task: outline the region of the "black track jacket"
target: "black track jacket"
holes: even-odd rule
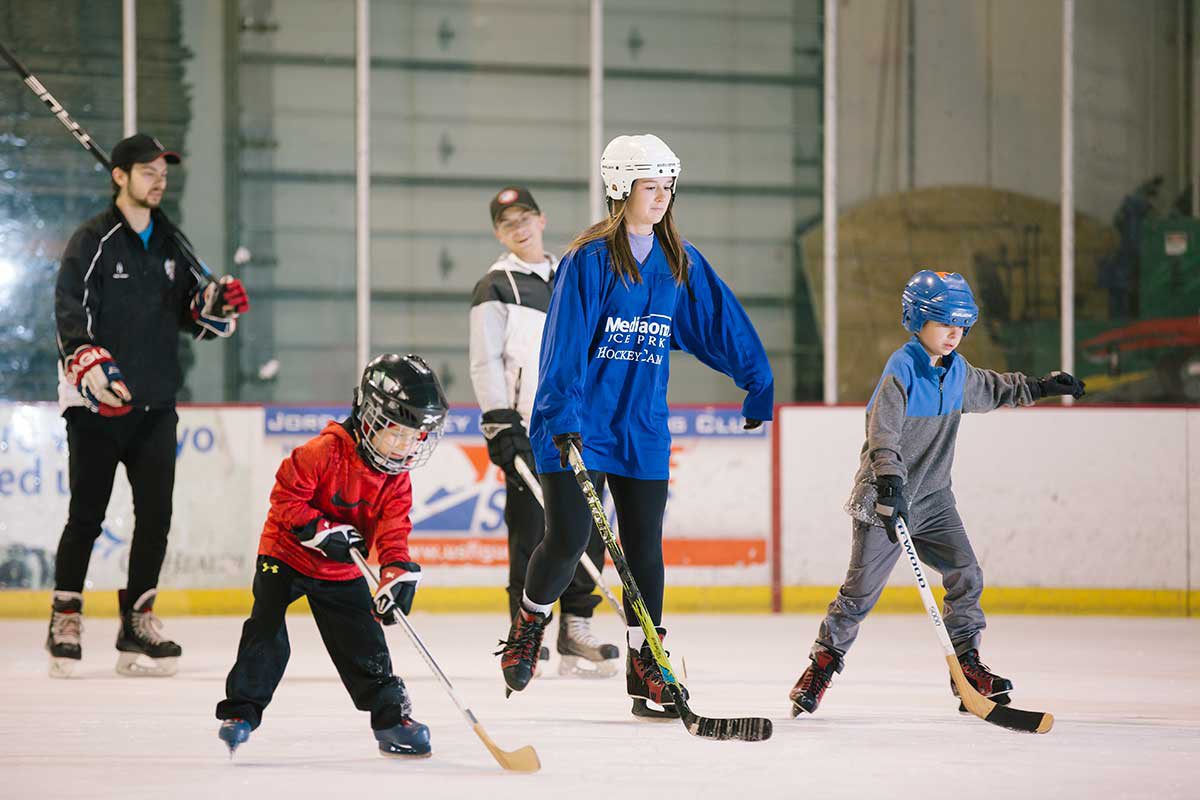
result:
[[[181,330],[201,339],[212,337],[192,321],[189,305],[200,284],[198,275],[189,269],[172,235],[174,228],[159,210],[152,211],[153,229],[147,250],[114,203],[106,211],[90,219],[74,232],[63,254],[55,289],[55,308],[60,365],[59,400],[62,408],[84,404],[74,386],[66,385],[61,364],[82,345],[94,344],[108,349],[122,373],[136,408],[172,408],[182,383],[178,337]]]

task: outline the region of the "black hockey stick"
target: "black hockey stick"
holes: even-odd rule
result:
[[[1053,725],[1053,717],[1051,713],[1026,711],[998,704],[982,696],[965,677],[939,610],[919,562],[910,534],[903,519],[899,518],[894,525],[895,531],[904,555],[912,569],[927,612],[933,623],[943,648],[952,679],[958,691],[964,707],[972,714],[990,723],[1012,730],[1035,733],[1048,733]]]
[[[514,751],[506,751],[499,748],[490,738],[470,708],[466,706],[445,674],[438,665],[404,614],[397,610],[393,613],[413,644],[485,746],[497,762],[506,770],[522,772],[537,772],[540,768],[540,761],[533,747],[526,745]],[[361,553],[356,548],[349,548],[352,558],[366,580],[372,593],[378,590],[379,580]]]
[[[587,469],[578,450],[572,444],[569,455],[571,466],[591,512],[594,522],[601,534],[623,585],[625,596],[634,611],[683,723],[690,734],[702,737],[721,740],[762,741],[771,738],[773,729],[770,719],[753,717],[739,718],[710,718],[697,715],[689,708],[683,689],[676,676],[618,542],[609,524],[599,497],[588,475]]]
[[[0,55],[20,76],[29,89],[47,106],[50,111],[67,129],[79,144],[96,158],[110,175],[112,166],[107,155],[81,126],[73,120],[65,109],[53,96],[49,91],[13,54],[4,44],[0,42]],[[220,284],[194,252],[190,244],[175,226],[171,224],[172,233],[175,241],[193,271],[209,283],[217,284],[219,290]]]

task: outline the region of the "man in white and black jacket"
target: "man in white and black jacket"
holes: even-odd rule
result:
[[[544,511],[513,466],[518,455],[534,471],[535,466],[527,431],[538,380],[538,361],[545,316],[549,305],[557,259],[544,251],[543,234],[547,219],[526,187],[510,186],[499,191],[489,203],[494,235],[509,251],[494,263],[475,286],[470,314],[470,373],[476,397],[483,414],[482,421],[491,461],[505,472],[507,494],[505,514],[509,545],[509,607],[511,620],[520,608],[529,557],[545,533]],[[620,655],[614,645],[603,645],[590,629],[590,619],[600,598],[594,594],[595,583],[581,566],[561,599],[562,613],[557,648],[565,663],[560,672],[583,671],[575,667],[579,659],[602,663]],[[594,530],[586,552],[599,569],[604,565],[605,548],[598,532]],[[549,658],[548,649],[543,647],[542,660]]]
[[[243,285],[230,275],[213,284],[191,269],[174,237],[175,229],[159,209],[167,184],[167,168],[181,159],[151,136],[138,134],[119,141],[111,153],[114,204],[76,229],[63,255],[54,293],[59,353],[59,403],[66,421],[71,495],[68,517],[57,551],[51,623],[47,641],[53,677],[67,677],[80,661],[82,593],[93,545],[101,531],[118,464],[123,464],[132,489],[135,512],[127,587],[118,593],[123,625],[117,638],[118,671],[124,674],[172,674],[181,648],[160,636],[153,606],[170,528],[176,452],[176,396],[183,383],[178,338],[181,331],[199,339],[224,338],[234,334],[237,316],[250,307]]]

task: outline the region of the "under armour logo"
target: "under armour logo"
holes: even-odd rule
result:
[[[276,564],[271,564],[264,562],[262,565],[262,572],[265,573],[269,572],[274,574],[278,574],[279,570],[279,566]]]

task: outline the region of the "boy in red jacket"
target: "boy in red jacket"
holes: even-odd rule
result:
[[[440,440],[448,407],[436,375],[419,356],[387,354],[373,359],[364,370],[350,418],[340,423],[330,422],[320,434],[294,450],[279,468],[259,546],[253,586],[254,607],[243,628],[236,662],[226,680],[226,698],[216,705],[220,737],[233,752],[258,725],[284,673],[290,652],[285,620],[287,605],[306,595],[324,644],[357,708],[371,713],[371,727],[384,755],[425,756],[431,753],[429,729],[411,717],[411,702],[403,681],[393,674],[387,643],[377,622],[395,624],[394,612],[409,613],[421,575],[419,566],[410,560],[408,544],[412,495],[408,471],[426,462]],[[379,591],[372,597],[350,554],[351,547],[366,555],[373,545],[382,568]]]

